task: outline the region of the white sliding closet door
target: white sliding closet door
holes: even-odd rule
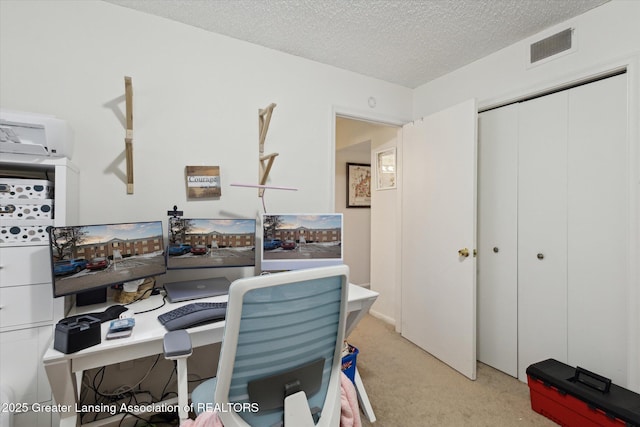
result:
[[[627,291],[629,262],[627,248],[630,235],[629,229],[628,186],[629,179],[627,127],[626,73],[572,89],[569,94],[568,169],[568,363],[601,373],[620,385],[627,385],[628,323]]]
[[[629,287],[631,264],[627,250],[635,241],[630,232],[630,147],[627,132],[627,74],[621,74],[534,99],[481,113],[479,124],[479,157],[478,360],[526,381],[526,368],[531,364],[550,358],[593,371],[610,378],[618,385],[627,386],[629,375]]]
[[[517,208],[518,186],[518,103],[479,114],[478,196],[478,360],[517,378],[517,340],[518,336],[517,309],[517,233],[518,215]]]
[[[404,126],[402,134],[402,219],[402,335],[471,379],[476,377],[476,318],[475,259],[473,255],[476,238],[476,141],[477,110],[474,99]],[[458,255],[460,249],[467,249],[468,257]]]
[[[567,120],[568,92],[564,91],[520,104],[519,137],[518,259],[518,329],[519,379],[526,380],[526,369],[529,365],[552,357],[563,362],[567,360],[567,160]]]

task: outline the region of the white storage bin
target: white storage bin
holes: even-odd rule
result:
[[[52,199],[54,186],[53,182],[46,180],[25,179],[15,178],[0,178],[0,199]]]
[[[4,200],[0,200],[0,219],[5,220],[34,220],[45,219],[49,220],[53,218],[53,199],[47,199],[36,200],[28,199],[18,199]]]
[[[49,240],[48,227],[53,225],[53,221],[45,221],[43,220],[5,221],[0,221],[0,246],[35,245],[43,245],[48,244]]]

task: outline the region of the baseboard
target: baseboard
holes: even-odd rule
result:
[[[396,323],[395,319],[389,316],[383,314],[372,309],[370,309],[369,314],[376,318],[381,320],[395,327]]]

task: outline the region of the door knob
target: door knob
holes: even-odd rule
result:
[[[498,247],[494,247],[493,250],[494,253],[498,253],[499,252],[499,248]]]
[[[544,259],[544,254],[540,253],[538,253],[537,256],[538,259],[540,260]]]
[[[469,250],[467,248],[463,248],[458,251],[459,256],[464,257],[466,257],[465,258],[469,256]]]

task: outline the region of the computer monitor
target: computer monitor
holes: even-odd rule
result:
[[[74,294],[81,294],[101,289],[105,289],[110,286],[133,282],[149,277],[164,274],[166,270],[164,255],[164,235],[161,221],[147,222],[123,223],[53,227],[49,229],[50,254],[53,283],[53,296],[58,297]]]
[[[242,267],[255,266],[256,262],[255,246],[256,234],[256,219],[205,219],[183,218],[171,217],[169,221],[169,243],[166,253],[166,264],[168,269],[215,268]]]
[[[262,214],[262,236],[261,267],[262,271],[272,271],[293,270],[343,264],[343,216],[339,213],[332,213],[328,214]]]

